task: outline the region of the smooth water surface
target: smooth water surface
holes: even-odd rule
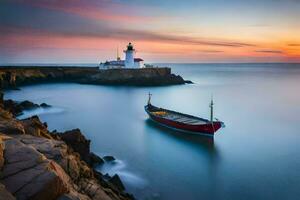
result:
[[[125,87],[70,84],[48,84],[22,87],[20,91],[6,91],[6,98],[11,98],[17,100],[28,100],[38,103],[45,102],[53,106],[52,110],[38,113],[41,119],[47,122],[51,130],[55,129],[62,131],[79,127],[86,136],[92,140],[92,150],[100,155],[114,155],[118,160],[109,166],[99,167],[103,172],[118,173],[125,183],[127,189],[140,199],[183,199],[187,200],[208,199],[248,200],[259,199],[298,199],[300,195],[300,88],[300,65],[294,64],[168,64],[174,72],[180,74],[186,79],[192,80],[196,84],[164,87]],[[148,119],[143,107],[147,100],[147,92],[153,93],[152,104],[203,117],[209,118],[209,102],[212,94],[215,102],[215,117],[225,122],[226,127],[218,131],[213,141],[205,137],[184,134],[159,127]]]

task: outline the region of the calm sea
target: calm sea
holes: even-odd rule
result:
[[[195,84],[164,87],[140,87],[106,86],[71,84],[47,84],[22,87],[20,91],[8,91],[5,97],[17,100],[30,100],[37,103],[45,102],[52,105],[52,109],[44,110],[37,110],[27,113],[23,117],[38,113],[42,120],[47,122],[51,130],[55,129],[62,131],[79,127],[86,136],[92,140],[92,150],[100,155],[112,155],[118,158],[116,162],[97,168],[104,173],[118,173],[125,184],[128,191],[140,199],[178,199],[193,200],[204,199],[219,200],[299,199],[300,193],[300,64],[160,64],[160,66],[171,66],[174,72],[181,75],[186,79],[192,80]],[[209,118],[209,102],[212,94],[215,102],[215,117],[225,122],[226,127],[218,131],[213,140],[200,136],[188,135],[162,128],[148,120],[143,106],[147,103],[147,92],[153,93],[152,104],[203,117]]]

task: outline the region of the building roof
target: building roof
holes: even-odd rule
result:
[[[139,58],[134,58],[134,62],[136,62],[145,61],[143,59]]]

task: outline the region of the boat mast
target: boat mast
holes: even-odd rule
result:
[[[119,45],[117,48],[117,61],[120,61],[121,60],[119,54]]]
[[[148,96],[149,96],[148,99],[148,105],[152,104],[151,103],[151,97],[152,95],[149,91]]]
[[[213,105],[214,105],[213,101],[213,97],[211,97],[211,102],[209,108],[210,106],[210,121],[213,122]]]

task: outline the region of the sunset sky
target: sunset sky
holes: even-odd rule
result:
[[[300,62],[300,0],[253,0],[249,1],[227,0],[187,0],[183,1],[167,0],[153,0],[149,1],[141,0],[0,0],[0,64],[7,63],[95,63],[116,58],[117,47],[122,51],[128,42],[132,42],[137,50],[137,57],[143,58],[147,63],[160,62]]]

